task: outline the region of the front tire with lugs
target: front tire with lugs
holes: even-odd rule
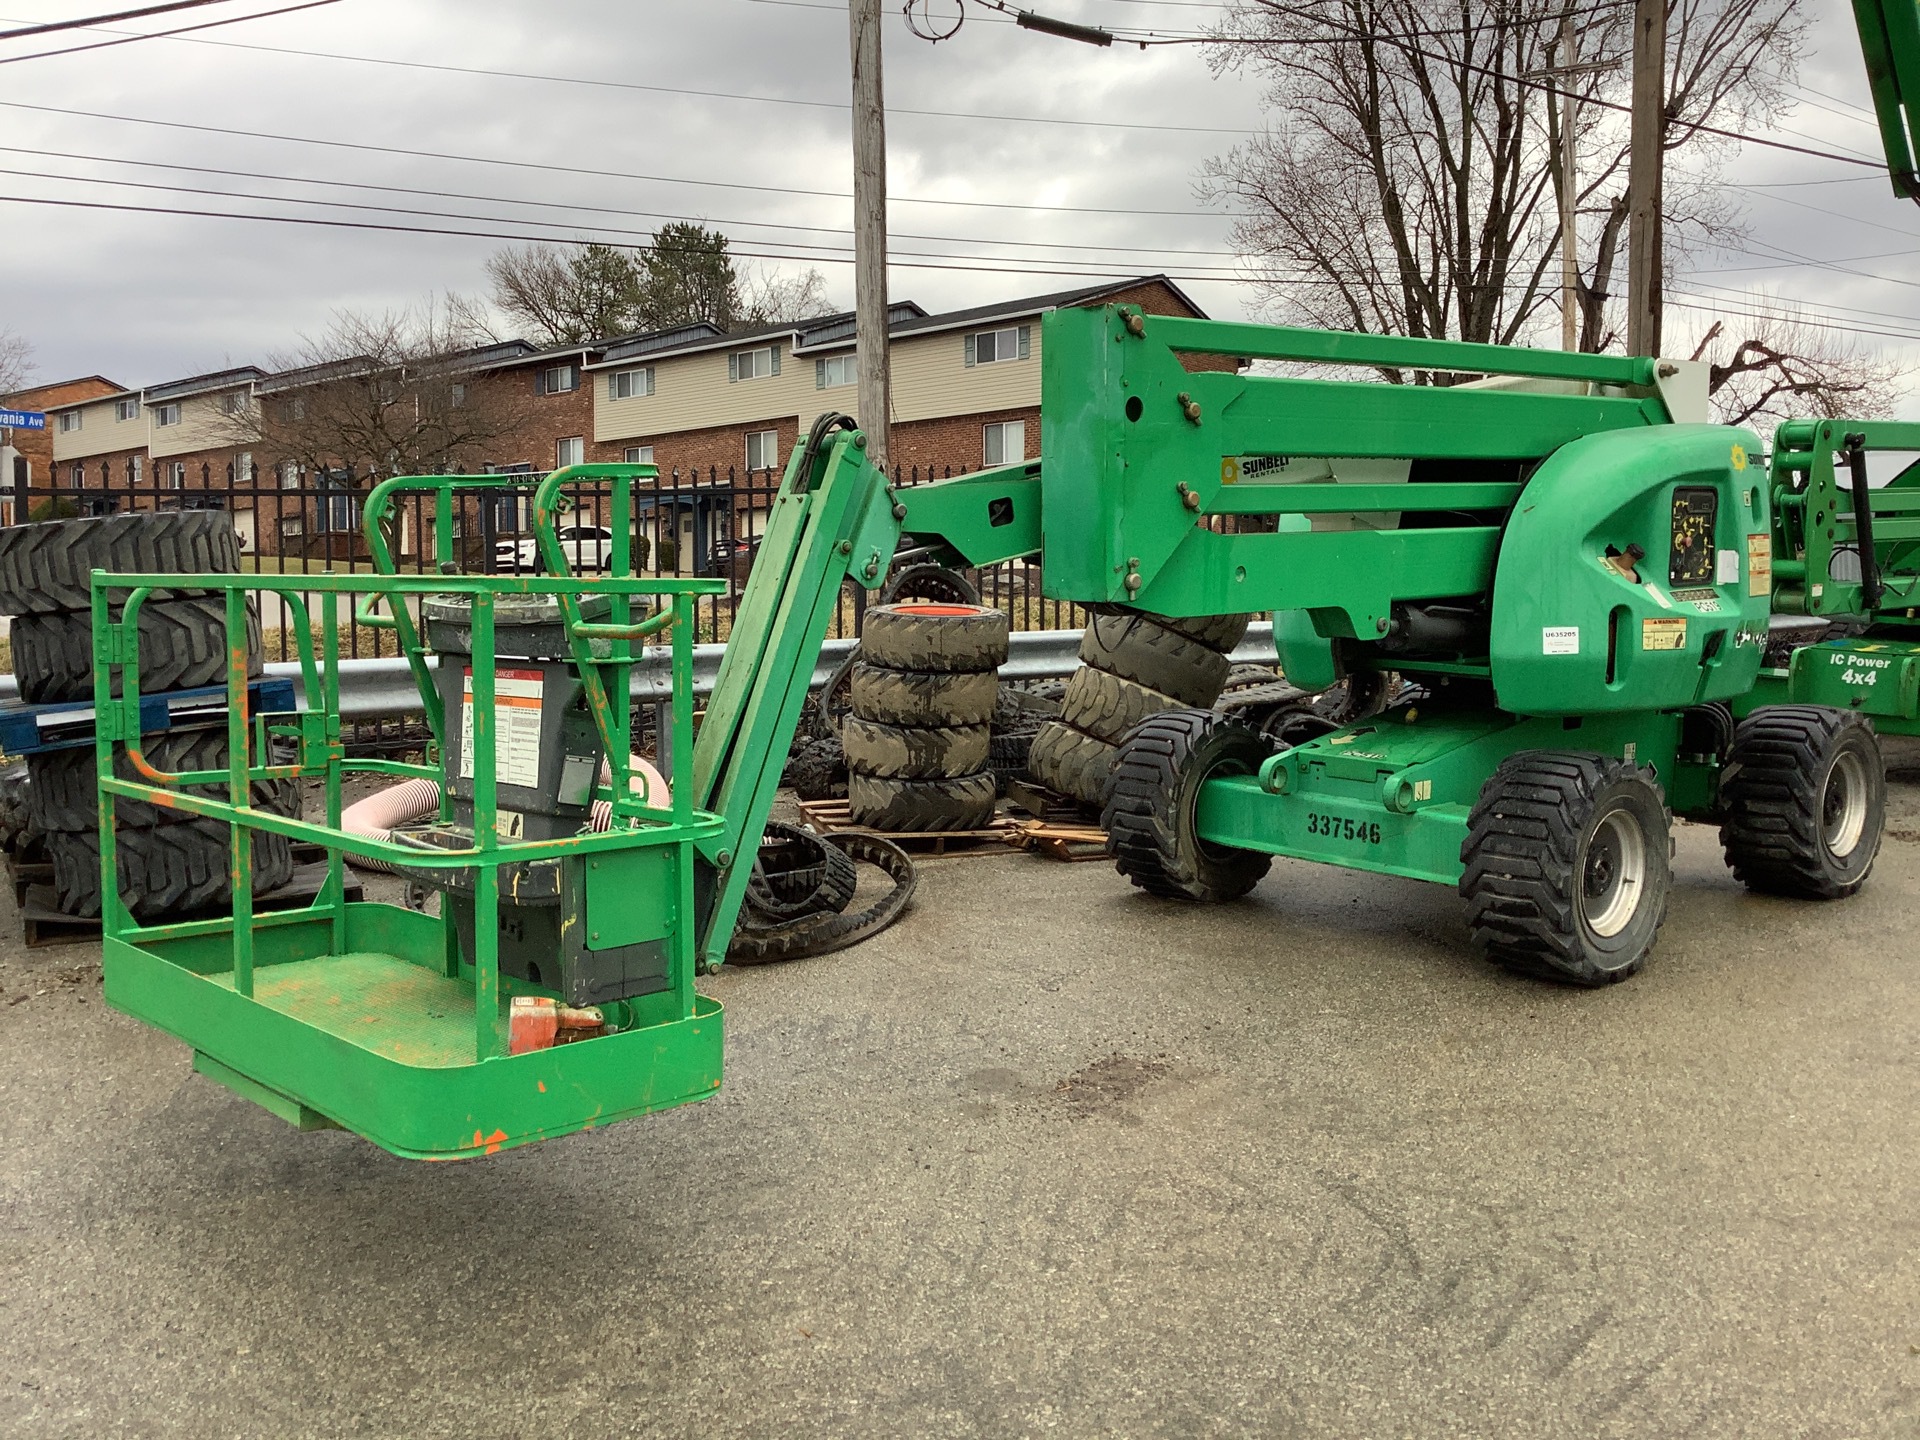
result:
[[[1139,887],[1159,897],[1196,902],[1231,900],[1247,894],[1270,869],[1272,856],[1264,853],[1205,842],[1197,833],[1196,810],[1202,784],[1219,776],[1256,774],[1273,748],[1251,730],[1211,711],[1183,709],[1160,712],[1139,725],[1121,747],[1110,777],[1102,821],[1118,871]]]
[[[1624,760],[1581,752],[1532,751],[1508,756],[1484,785],[1468,821],[1459,891],[1466,903],[1474,942],[1490,960],[1516,973],[1577,985],[1600,986],[1624,979],[1643,965],[1666,913],[1671,884],[1671,819],[1664,796],[1647,772]]]
[[[1886,802],[1885,771],[1877,735],[1865,716],[1822,706],[1767,706],[1753,711],[1736,729],[1721,787],[1721,844],[1737,880],[1756,891],[1806,899],[1837,899],[1856,893],[1870,873],[1881,842]]]

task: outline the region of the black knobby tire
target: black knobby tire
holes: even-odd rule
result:
[[[1508,756],[1484,785],[1470,816],[1460,856],[1465,867],[1459,883],[1475,943],[1491,961],[1517,973],[1586,987],[1622,981],[1643,965],[1666,915],[1671,886],[1671,816],[1658,784],[1633,762],[1580,752],[1534,751]]]
[[[982,601],[979,590],[967,576],[948,567],[932,563],[906,565],[889,576],[880,594],[879,604],[893,604],[907,599],[950,604],[976,606]]]
[[[857,646],[842,658],[832,671],[817,696],[812,697],[806,712],[806,729],[816,739],[838,741],[842,726],[851,706],[851,682],[853,668],[860,656]]]
[[[84,611],[91,607],[90,574],[96,569],[117,573],[237,573],[240,567],[239,543],[230,517],[223,511],[150,511],[13,526],[0,529],[0,613],[15,615]],[[152,599],[167,600],[196,591],[156,589]]]
[[[744,902],[764,922],[779,923],[822,912],[842,913],[853,898],[859,881],[852,859],[833,842],[799,828],[779,822],[768,822],[753,862]]]
[[[90,746],[32,753],[25,758],[32,781],[27,798],[35,824],[44,831],[92,832],[98,825],[98,794],[95,752]],[[144,737],[143,756],[152,767],[168,773],[226,769],[230,755],[225,726],[199,726],[158,732]],[[115,809],[118,825],[143,827],[184,823],[197,817],[184,810],[119,796]],[[254,782],[251,790],[253,806],[278,814],[298,815],[298,781],[281,779]],[[186,792],[225,802],[228,792],[225,783],[184,787]],[[116,778],[146,783],[123,751],[116,756]]]
[[[135,920],[154,921],[181,919],[222,910],[232,903],[229,845],[226,825],[206,819],[148,829],[128,827],[116,830],[117,864],[121,893]],[[49,832],[46,842],[53,862],[57,903],[62,913],[91,919],[101,914],[99,832]],[[284,836],[255,831],[252,857],[254,893],[258,895],[288,883],[295,869],[289,840]]]
[[[1161,625],[1143,613],[1123,615],[1095,615],[1089,620],[1078,655],[1082,661],[1176,699],[1183,706],[1207,707],[1214,704],[1231,668],[1225,656],[1190,637]]]
[[[862,620],[860,650],[865,662],[898,670],[940,673],[994,671],[1006,661],[1009,650],[1010,621],[1006,612],[984,606],[912,602],[868,607]]]
[[[991,730],[987,724],[957,727],[897,726],[851,714],[845,722],[843,738],[847,767],[851,773],[884,778],[912,780],[943,779],[972,775],[987,767],[991,748]]]
[[[1079,730],[1118,745],[1134,727],[1153,714],[1182,707],[1179,700],[1121,676],[1111,674],[1095,665],[1085,664],[1071,675],[1062,704],[1061,718]]]
[[[1721,841],[1727,862],[1738,880],[1755,891],[1809,899],[1838,899],[1855,893],[1869,876],[1882,839],[1886,798],[1884,765],[1877,736],[1868,720],[1857,713],[1821,706],[1766,706],[1752,712],[1737,728],[1720,787]]]
[[[783,771],[781,783],[793,789],[800,799],[811,801],[845,798],[848,772],[841,743],[836,737],[804,743],[793,750]]]
[[[991,771],[971,775],[937,780],[914,781],[889,779],[852,772],[849,779],[849,812],[854,823],[900,833],[925,833],[980,829],[992,819],[998,786]]]
[[[990,722],[998,689],[998,676],[991,671],[938,674],[886,668],[862,662],[853,666],[851,686],[851,711],[865,718],[900,725],[976,725]]]
[[[1102,822],[1117,869],[1135,886],[1159,897],[1194,902],[1214,902],[1243,897],[1268,873],[1272,857],[1266,853],[1218,845],[1202,840],[1196,832],[1196,806],[1201,784],[1218,776],[1255,774],[1273,748],[1253,731],[1208,710],[1183,709],[1163,712],[1140,725],[1121,748],[1110,778]]]
[[[1037,731],[1021,730],[993,733],[990,742],[988,768],[995,776],[1004,791],[1007,782],[1026,778],[1029,773],[1030,754]]]
[[[28,770],[24,764],[16,764],[0,772],[0,850],[10,855],[21,851],[39,831],[31,812],[31,784]]]
[[[1118,617],[1142,616],[1162,627],[1194,640],[1206,647],[1224,655],[1235,649],[1244,638],[1251,619],[1250,614],[1233,614],[1193,617],[1171,617],[1123,606],[1102,604],[1090,607],[1095,614]]]
[[[139,685],[142,693],[152,694],[225,683],[227,672],[225,605],[220,597],[193,597],[170,601],[148,601],[139,614]],[[91,615],[86,611],[18,617],[11,628],[13,665],[22,698],[31,703],[92,700],[94,691]],[[247,618],[248,676],[256,679],[264,672],[264,652],[257,610],[249,601]],[[111,673],[111,694],[122,695],[124,671],[116,667]]]
[[[1269,665],[1236,663],[1231,665],[1227,678],[1222,688],[1222,697],[1245,690],[1261,688],[1283,682],[1284,678],[1278,669]]]
[[[1115,745],[1059,721],[1050,721],[1040,727],[1030,744],[1027,770],[1038,783],[1091,809],[1098,810],[1103,803],[1111,767],[1119,749]]]

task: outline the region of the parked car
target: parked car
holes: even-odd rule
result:
[[[557,537],[571,571],[576,574],[605,571],[611,567],[613,532],[608,528],[592,525],[559,526]],[[536,573],[543,569],[535,538],[528,535],[497,540],[495,547],[495,564],[498,571],[513,573]]]
[[[709,554],[707,572],[712,575],[737,575],[743,578],[750,569],[761,542],[761,537],[757,535],[735,539],[723,539],[715,542]]]

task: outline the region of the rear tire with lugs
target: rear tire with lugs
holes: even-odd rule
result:
[[[1885,769],[1877,736],[1869,721],[1856,713],[1820,706],[1766,706],[1754,711],[1737,726],[1720,790],[1721,839],[1727,863],[1739,881],[1755,891],[1809,899],[1837,899],[1856,893],[1871,872],[1882,838],[1886,802]]]
[[[897,670],[948,673],[998,670],[1009,654],[1010,619],[1006,612],[985,606],[910,601],[867,607],[861,626],[860,653],[866,662]]]
[[[139,613],[139,688],[149,694],[223,684],[227,676],[225,602],[219,596],[145,602]],[[95,694],[91,614],[85,611],[20,616],[11,627],[13,666],[22,698],[32,704],[91,700]],[[264,653],[257,611],[250,601],[247,614],[248,677],[257,679],[264,671]],[[111,695],[122,695],[124,670],[112,671]]]
[[[0,614],[19,615],[89,610],[91,603],[90,574],[96,569],[125,574],[182,573],[238,573],[241,553],[231,518],[221,510],[137,511],[125,514],[36,523],[0,528]],[[162,601],[195,591],[155,590],[153,598]]]
[[[1121,747],[1110,778],[1102,822],[1117,869],[1136,886],[1158,897],[1194,902],[1214,902],[1238,898],[1248,893],[1271,868],[1270,854],[1206,842],[1197,833],[1196,810],[1200,787],[1219,776],[1256,774],[1273,748],[1253,731],[1210,711],[1182,709],[1163,712],[1142,723]]]
[[[947,779],[914,781],[881,778],[853,772],[849,778],[849,808],[852,821],[878,829],[902,833],[959,831],[982,828],[992,819],[998,787],[991,771]]]
[[[844,723],[843,740],[848,768],[851,772],[884,778],[912,780],[953,778],[975,774],[988,766],[991,750],[991,732],[988,725],[949,727],[891,725],[851,714]]]
[[[1027,767],[1033,778],[1046,787],[1095,811],[1101,807],[1110,770],[1119,748],[1060,721],[1049,721],[1037,730],[1029,747]]]
[[[887,668],[862,662],[852,667],[851,702],[853,712],[866,718],[901,725],[959,726],[985,724],[991,720],[998,688],[998,676],[992,671],[937,674]]]

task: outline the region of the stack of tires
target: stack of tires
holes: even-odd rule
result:
[[[1227,656],[1244,638],[1250,617],[1242,615],[1173,619],[1138,610],[1094,614],[1085,630],[1079,653],[1082,664],[1068,681],[1059,718],[1042,726],[1033,740],[1028,763],[1033,777],[1049,788],[1094,810],[1101,806],[1111,767],[1126,734],[1149,716],[1172,708],[1211,708],[1232,669]]]
[[[238,540],[226,514],[215,511],[145,512],[25,525],[0,530],[0,613],[10,614],[13,664],[22,699],[34,704],[94,699],[90,572],[97,569],[123,573],[238,572]],[[228,826],[179,811],[122,798],[118,801],[114,828],[121,890],[136,920],[180,919],[231,903]],[[27,806],[34,826],[44,832],[62,912],[88,918],[101,912],[100,834],[95,753],[90,745],[28,754]],[[156,589],[139,611],[138,685],[144,695],[225,683],[227,669],[224,599],[216,593]],[[144,738],[148,764],[163,771],[224,769],[229,762],[225,724],[166,731]],[[294,868],[288,840],[255,832],[253,885],[258,892],[286,883]],[[256,784],[253,804],[283,814],[298,815],[298,785],[283,781]],[[263,659],[257,616],[249,610],[249,675],[261,674]],[[139,779],[123,755],[117,774],[124,779]],[[226,798],[225,786],[200,787],[213,798]],[[122,672],[115,671],[112,694],[120,695]]]
[[[897,833],[978,829],[991,819],[998,789],[991,760],[991,725],[999,689],[997,670],[1008,656],[1010,622],[1006,612],[976,605],[913,602],[873,606],[866,611],[858,656],[851,673],[851,710],[841,732],[848,770],[849,811],[854,822]]]

